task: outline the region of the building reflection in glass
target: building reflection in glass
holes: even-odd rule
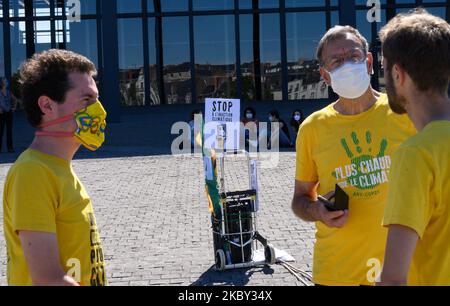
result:
[[[237,97],[237,84],[235,58],[236,51],[235,46],[234,16],[231,15],[227,16],[203,16],[195,17],[194,21],[195,39],[196,79],[197,101],[204,102],[206,98],[233,98]],[[212,27],[215,31],[210,31]]]
[[[119,19],[118,24],[119,56],[119,75],[121,98],[121,104],[124,106],[144,106],[144,93],[145,89],[144,85],[143,62],[142,20],[137,18],[133,18],[131,19]]]
[[[191,83],[190,54],[189,43],[189,24],[188,17],[168,17],[163,19],[162,31],[163,35],[163,67],[164,89],[166,101],[167,104],[188,104],[192,103]]]
[[[316,48],[321,38],[326,31],[325,13],[321,12],[314,12],[312,13],[287,13],[286,18],[287,52],[288,88],[288,100],[320,99],[324,99],[328,98],[328,87],[321,78],[319,70],[320,66],[316,56]]]

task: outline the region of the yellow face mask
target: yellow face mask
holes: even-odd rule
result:
[[[101,147],[105,140],[106,118],[107,114],[99,100],[97,102],[80,111],[75,114],[75,118],[78,126],[78,128],[75,132],[75,137],[79,139],[84,146],[88,149],[94,151]]]
[[[39,128],[43,128],[55,125],[64,122],[75,119],[78,127],[75,132],[61,132],[39,131],[36,132],[36,136],[59,137],[74,137],[82,143],[88,150],[94,151],[100,148],[105,140],[106,118],[107,114],[99,100],[93,104],[73,114],[65,116],[47,123],[41,125]]]

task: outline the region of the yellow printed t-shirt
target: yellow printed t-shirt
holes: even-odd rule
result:
[[[104,259],[91,200],[72,168],[70,162],[35,150],[27,149],[18,159],[9,172],[5,183],[3,203],[4,213],[4,230],[7,247],[7,277],[9,285],[32,285],[32,282],[21,244],[18,232],[22,230],[51,233],[56,233],[59,250],[60,263],[65,272],[82,285],[107,285],[104,266]]]
[[[408,280],[408,285],[450,285],[450,121],[436,121],[429,124],[419,133],[406,141],[399,149],[393,157],[393,165],[390,178],[391,182],[383,223],[385,226],[395,224],[406,226],[416,231],[420,239],[417,244],[413,257]]]
[[[308,182],[320,182],[318,193],[322,195],[335,190],[335,185],[339,184],[349,196],[349,219],[342,229],[330,228],[320,222],[316,222],[317,229],[313,260],[313,280],[316,284],[327,285],[371,285],[375,280],[375,274],[380,270],[384,254],[387,232],[382,226],[382,220],[387,194],[388,176],[391,165],[391,155],[405,139],[417,132],[406,115],[397,115],[390,110],[386,95],[382,94],[374,105],[368,111],[355,115],[343,115],[338,113],[332,104],[313,114],[301,125],[297,140],[297,153],[296,180]]]

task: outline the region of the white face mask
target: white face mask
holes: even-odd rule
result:
[[[246,118],[249,119],[253,119],[253,114],[251,113],[246,113]]]
[[[329,72],[331,79],[331,84],[333,91],[341,97],[349,99],[355,99],[361,96],[366,92],[369,87],[370,83],[370,76],[367,71],[367,61],[359,63],[346,63],[342,66],[332,72]]]
[[[294,118],[296,121],[300,121],[301,117],[300,119],[300,115],[295,115]]]

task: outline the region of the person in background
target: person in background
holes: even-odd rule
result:
[[[6,128],[6,133],[7,149],[9,153],[14,153],[13,144],[13,114],[16,109],[16,99],[8,87],[8,82],[6,78],[2,77],[0,79],[0,154],[2,150],[3,140],[3,136]]]
[[[284,120],[281,119],[278,110],[274,109],[268,113],[268,117],[269,121],[268,131],[271,131],[271,125],[274,123],[278,123],[278,131],[275,128],[275,136],[277,132],[278,132],[279,147],[290,147],[293,145],[292,144],[288,127]],[[271,145],[272,133],[273,132],[269,133],[270,136],[268,140],[269,144],[268,147],[272,146]]]
[[[244,111],[244,119],[243,117],[241,121],[244,125],[247,124],[249,122],[253,122],[257,124],[258,124],[258,120],[256,118],[256,110],[252,107],[247,107]]]
[[[293,141],[291,142],[295,143],[300,126],[303,123],[304,119],[304,115],[302,111],[303,110],[297,109],[293,112],[290,122],[291,126],[294,132],[293,139]]]
[[[256,118],[256,110],[252,107],[248,107],[244,109],[244,116],[241,120],[241,122],[244,126],[245,130],[244,138],[245,136],[245,147],[248,152],[250,149],[250,144],[255,150],[258,146],[258,131],[259,133],[258,126],[259,122]],[[256,135],[256,139],[251,140],[249,135]]]

